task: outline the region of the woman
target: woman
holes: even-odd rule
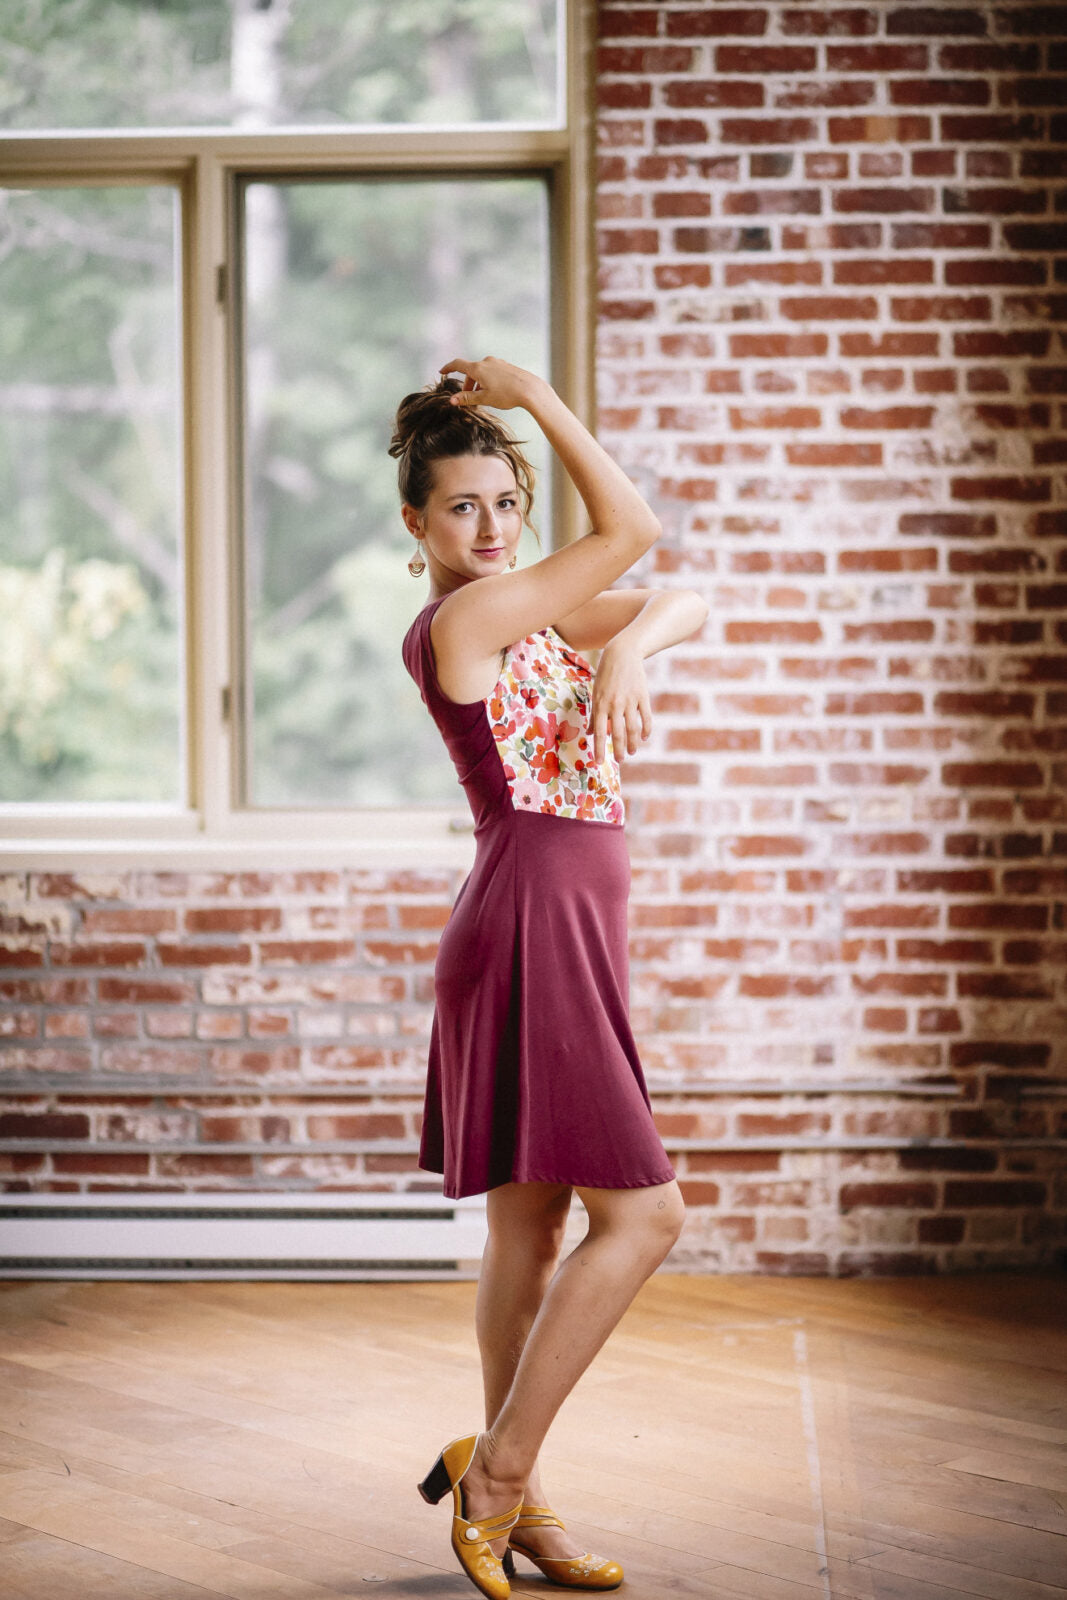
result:
[[[476,1323],[484,1377],[487,1428],[447,1446],[419,1489],[431,1504],[453,1491],[453,1548],[472,1582],[492,1600],[507,1597],[517,1549],[560,1586],[608,1590],[622,1582],[621,1566],[578,1549],[544,1501],[536,1458],[553,1416],[642,1285],[678,1238],[684,1210],[677,1182],[658,1135],[628,1019],[626,905],[630,880],[617,756],[634,753],[651,728],[643,658],[686,637],[701,625],[708,609],[696,593],[608,588],[656,543],[660,526],[633,485],[543,380],[502,360],[450,361],[440,372],[461,373],[401,402],[390,453],[398,457],[402,515],[419,548],[409,570],[430,573],[430,596],[404,639],[404,660],[448,746],[475,816],[476,861],[456,900],[439,946],[420,1165],[443,1174],[448,1197],[487,1192],[489,1235],[478,1289]],[[519,538],[532,504],[533,474],[512,434],[482,407],[523,408],[536,420],[587,507],[593,531],[521,571],[514,571]],[[556,1270],[572,1191],[580,1195],[589,1217],[588,1234]],[[580,651],[602,650],[595,676]]]

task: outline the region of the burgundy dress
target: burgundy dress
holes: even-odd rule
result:
[[[506,1182],[540,1182],[615,1189],[667,1183],[675,1176],[657,1132],[628,1015],[627,901],[630,879],[618,765],[612,752],[596,766],[589,716],[593,671],[551,627],[510,645],[492,694],[468,704],[448,700],[439,684],[429,634],[439,598],[420,610],[403,641],[403,659],[445,741],[475,818],[476,858],[443,931],[435,966],[435,1008],[430,1042],[420,1167],[444,1175],[444,1194],[451,1198],[477,1194]]]

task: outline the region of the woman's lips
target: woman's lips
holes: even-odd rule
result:
[[[477,549],[473,552],[478,556],[487,557],[495,556],[503,553],[503,547],[494,547],[487,549]]]

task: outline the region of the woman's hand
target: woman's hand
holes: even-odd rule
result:
[[[616,637],[603,648],[595,677],[591,707],[591,717],[594,734],[594,756],[598,765],[606,757],[607,735],[610,730],[615,755],[619,760],[636,752],[639,744],[649,737],[652,725],[649,693],[642,654],[633,644]]]
[[[518,407],[528,408],[549,390],[550,386],[535,374],[495,357],[488,357],[479,361],[452,360],[440,368],[441,375],[457,372],[464,375],[464,388],[451,398],[455,406],[486,405],[502,410]]]

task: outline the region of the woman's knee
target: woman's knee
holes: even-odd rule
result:
[[[661,1259],[665,1258],[680,1236],[684,1225],[686,1210],[684,1201],[677,1180],[661,1187],[663,1191],[656,1196],[654,1208],[650,1219],[656,1244],[662,1251]]]
[[[685,1217],[685,1206],[677,1181],[673,1180],[667,1184],[625,1191],[582,1191],[582,1198],[590,1218],[590,1232],[594,1235],[614,1232],[624,1236],[630,1249],[639,1253],[652,1270],[666,1257],[681,1233]]]

